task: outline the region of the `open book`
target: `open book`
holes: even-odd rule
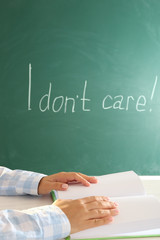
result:
[[[144,189],[143,185],[140,179],[136,173],[132,171],[124,172],[106,175],[97,177],[98,181],[97,185],[92,183],[90,187],[85,187],[80,184],[75,184],[69,187],[67,191],[57,191],[58,198],[65,199],[74,199],[81,198],[89,196],[105,196],[109,197],[111,201],[116,201],[119,205],[119,215],[114,217],[114,221],[110,224],[86,230],[71,235],[72,239],[102,238],[124,236],[143,236],[156,235],[160,236],[160,201],[156,198],[154,196],[146,195]]]

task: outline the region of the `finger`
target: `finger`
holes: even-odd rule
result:
[[[85,204],[97,201],[107,201],[110,199],[108,197],[102,196],[91,196],[83,198],[80,199],[81,203]]]
[[[110,209],[112,210],[108,209],[94,209],[96,210],[92,210],[88,212],[87,220],[88,219],[97,219],[106,217],[110,218],[109,217],[118,215],[119,212],[118,209]]]
[[[81,226],[80,225],[78,231],[86,230],[87,229],[100,226],[111,223],[113,221],[113,217],[109,216],[111,217],[107,217],[96,219],[90,219],[85,222],[86,223]],[[74,233],[78,232],[73,230],[72,231],[72,227],[71,230],[71,234]]]
[[[113,217],[111,216],[102,218],[95,219],[91,219],[87,221],[87,224],[88,228],[91,228],[100,226],[111,223],[113,221]]]
[[[97,209],[115,209],[117,206],[117,204],[113,202],[109,201],[95,201],[87,203],[86,202],[87,208],[88,210]]]
[[[111,211],[108,209],[94,209],[96,210],[92,210],[88,212],[87,220],[88,219],[97,219],[107,217],[113,216],[111,215]]]
[[[93,177],[91,177],[91,178],[85,175],[80,173],[81,174],[74,172],[61,172],[61,173],[50,175],[49,178],[54,182],[58,181],[61,182],[69,183],[70,182],[74,182],[74,181],[82,183],[85,186],[90,186],[90,182],[94,183],[98,181]]]
[[[112,216],[115,216],[119,214],[119,210],[117,208],[115,209],[111,209],[110,211]]]
[[[88,181],[78,173],[72,172],[67,174],[69,174],[69,179],[67,180],[72,181],[76,181],[81,183],[85,186],[90,186],[90,185],[89,181]]]
[[[92,176],[88,176],[84,174],[80,173],[77,173],[89,182],[92,183],[97,183],[98,181],[96,177]]]
[[[54,183],[50,182],[47,184],[48,193],[49,192],[52,190],[59,190],[64,191],[68,189],[68,184],[59,182],[52,182]]]

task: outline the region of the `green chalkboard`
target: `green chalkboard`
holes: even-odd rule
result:
[[[32,170],[49,174],[61,171],[76,171],[94,175],[98,175],[122,171],[133,170],[142,175],[155,175],[160,174],[160,0],[154,0],[13,0],[1,1],[0,14],[0,164],[13,169],[21,169]]]

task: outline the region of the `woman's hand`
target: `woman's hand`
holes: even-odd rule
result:
[[[69,220],[71,225],[71,234],[74,233],[90,228],[100,226],[106,224],[107,224],[113,221],[113,216],[116,216],[118,213],[117,204],[113,202],[110,202],[107,197],[96,197],[92,196],[94,197],[90,197],[74,200],[57,200],[52,204],[57,206],[65,213]]]
[[[83,174],[82,173],[70,172],[62,172],[48,176],[43,177],[40,182],[39,185],[38,190],[38,194],[46,194],[50,192],[52,190],[67,190],[68,186],[68,183],[73,182],[79,182],[83,184],[85,186],[90,186],[90,183],[97,183],[97,179],[95,177],[91,177]]]

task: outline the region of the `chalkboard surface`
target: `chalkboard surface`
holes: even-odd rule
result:
[[[155,175],[160,174],[160,0],[34,0],[6,0],[1,2],[0,13],[0,164],[13,169],[21,169],[32,170],[49,174],[61,171],[76,171],[94,175],[98,175],[129,170],[133,170],[142,175]]]

